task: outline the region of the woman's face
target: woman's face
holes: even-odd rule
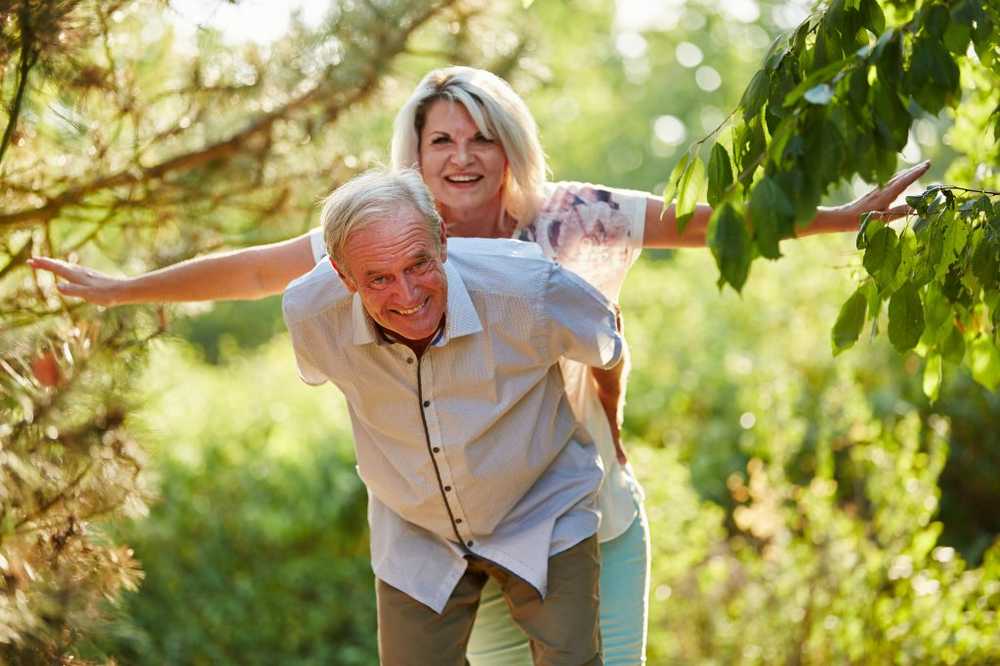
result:
[[[449,213],[473,212],[491,206],[499,206],[502,186],[507,168],[507,158],[499,142],[484,137],[463,105],[446,99],[441,99],[432,103],[427,111],[420,139],[420,169],[425,182],[447,218]]]

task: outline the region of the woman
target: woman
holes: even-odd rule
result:
[[[392,143],[393,167],[417,166],[435,199],[452,236],[513,237],[538,243],[547,255],[580,274],[615,302],[626,273],[643,247],[668,248],[704,246],[711,208],[699,204],[683,235],[677,232],[672,206],[649,194],[574,183],[547,183],[546,164],[534,120],[522,99],[503,80],[488,72],[463,66],[429,72],[397,115]],[[602,543],[601,624],[605,664],[644,663],[649,567],[648,529],[642,507],[642,494],[618,441],[624,380],[614,373],[591,373],[587,368],[567,362],[562,365],[567,389],[576,413],[598,443],[607,474],[599,499],[603,517],[599,537]],[[289,281],[310,269],[323,255],[321,233],[313,232],[285,242],[197,259],[131,279],[114,279],[91,270],[50,259],[33,259],[33,266],[51,271],[68,281],[58,286],[62,293],[102,304],[260,297],[280,292]],[[531,664],[527,641],[513,623],[495,585],[486,588],[469,648],[472,664]],[[926,163],[897,175],[885,188],[874,191],[845,206],[819,210],[806,234],[855,230],[861,213],[877,209],[890,218],[906,213],[906,207],[886,209],[907,186],[927,170]]]

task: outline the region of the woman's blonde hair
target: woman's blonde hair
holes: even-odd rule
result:
[[[485,70],[460,66],[432,70],[422,80],[396,116],[391,148],[392,168],[419,168],[420,134],[430,105],[436,100],[445,99],[462,104],[469,113],[481,133],[489,139],[498,140],[506,155],[509,167],[504,179],[501,195],[503,209],[521,225],[533,222],[542,198],[542,191],[548,171],[536,124],[525,102],[503,79]]]

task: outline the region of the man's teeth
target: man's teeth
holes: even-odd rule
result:
[[[422,304],[410,309],[398,309],[397,312],[403,315],[410,315],[415,313],[419,311],[423,306],[423,304]]]

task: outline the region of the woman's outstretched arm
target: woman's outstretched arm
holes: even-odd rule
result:
[[[83,299],[91,303],[110,306],[135,303],[256,299],[281,292],[290,281],[311,269],[315,264],[308,233],[286,241],[196,258],[131,278],[116,278],[85,267],[52,258],[38,257],[28,260],[31,267],[52,272],[63,280],[56,286],[62,294]]]
[[[899,172],[882,187],[874,189],[850,203],[834,207],[820,207],[810,225],[798,232],[798,236],[857,230],[861,215],[871,211],[881,211],[885,219],[895,219],[911,211],[907,205],[891,206],[897,197],[929,168],[930,162],[924,162],[911,168]],[[643,246],[649,248],[705,247],[708,222],[713,212],[708,204],[698,204],[693,216],[687,225],[683,234],[678,234],[673,202],[664,210],[664,201],[651,195],[647,201]]]

